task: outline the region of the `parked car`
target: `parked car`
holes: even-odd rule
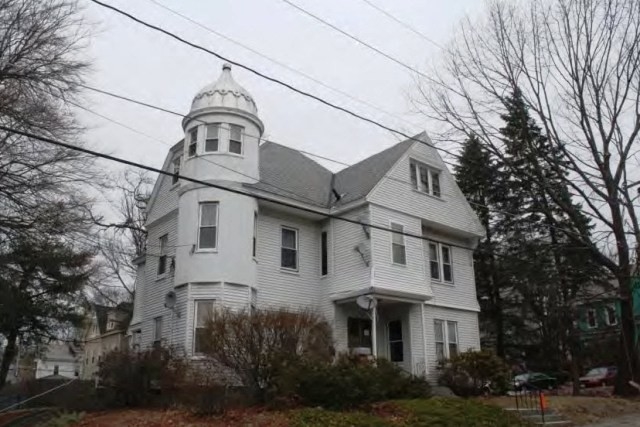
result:
[[[537,389],[550,390],[557,388],[558,384],[558,380],[555,378],[543,373],[535,372],[528,372],[530,373],[521,374],[514,377],[514,387],[516,391]]]
[[[615,381],[617,374],[617,367],[613,366],[607,367],[599,367],[591,369],[587,374],[579,379],[582,386],[587,387],[595,387],[600,386],[613,385]]]

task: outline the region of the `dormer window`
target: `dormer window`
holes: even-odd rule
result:
[[[242,154],[242,141],[243,127],[237,125],[229,124],[230,130],[229,149],[229,153]]]
[[[211,124],[206,126],[205,152],[215,152],[219,151],[219,142],[220,124]]]
[[[411,183],[414,189],[420,192],[438,197],[441,197],[440,176],[440,171],[433,169],[422,163],[412,160],[410,162],[410,173]]]
[[[195,127],[189,131],[189,138],[188,155],[191,157],[196,155],[197,149],[197,145],[198,129],[199,128]]]

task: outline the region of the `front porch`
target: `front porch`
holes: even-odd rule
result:
[[[424,374],[426,369],[426,348],[423,304],[430,296],[393,291],[370,287],[347,295],[336,296],[333,300],[335,304],[336,344],[338,351],[353,354],[387,359],[396,364],[407,372],[418,375]],[[358,305],[357,297],[365,296],[373,302],[368,310]]]

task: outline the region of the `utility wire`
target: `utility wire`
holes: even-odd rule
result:
[[[303,77],[321,86],[361,104],[397,119],[413,127],[420,127],[397,114],[387,111],[381,107],[359,98],[338,88],[332,86],[306,73],[264,54],[259,51],[217,31],[188,16],[173,9],[163,4],[156,0],[148,0],[148,1],[169,12],[229,42],[245,49],[277,65]]]
[[[383,14],[392,20],[399,24],[428,42],[442,50],[446,50],[443,46],[409,24],[401,20],[385,10],[375,4],[369,0],[360,0],[362,1],[372,8]]]
[[[456,158],[460,157],[449,150],[439,147],[395,129],[351,110],[331,102],[311,93],[298,88],[284,81],[261,72],[251,67],[230,59],[218,53],[207,48],[187,40],[165,29],[149,23],[131,14],[113,6],[104,3],[98,0],[90,0],[90,1],[124,16],[146,27],[162,33],[176,40],[193,48],[207,53],[260,77],[284,87],[301,95],[315,100],[320,103],[337,110],[374,125],[385,130],[402,136],[410,140],[417,141],[434,149],[448,154]],[[426,78],[430,79],[427,75],[421,74]]]
[[[401,231],[378,225],[352,219],[335,214],[329,213],[264,196],[210,182],[200,180],[180,174],[176,174],[137,162],[78,146],[10,127],[0,124],[0,130],[30,138],[68,149],[81,152],[96,157],[120,163],[163,175],[168,176],[176,176],[180,179],[196,184],[244,196],[309,213],[324,217],[383,231],[427,241],[441,243],[453,247],[457,247],[466,250],[470,250],[470,248],[465,246],[439,241],[435,239],[418,234]]]
[[[423,77],[432,82],[436,82],[433,78],[427,75],[413,67],[405,63],[393,56],[351,34],[335,25],[288,0],[281,0],[283,2],[315,20],[336,31],[363,46],[386,58],[402,67]]]

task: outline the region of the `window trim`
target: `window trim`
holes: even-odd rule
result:
[[[191,158],[192,157],[196,157],[198,153],[198,138],[199,134],[198,130],[198,126],[194,126],[193,128],[189,129],[188,133],[189,137],[189,142],[187,148],[187,156]],[[195,145],[193,154],[191,154],[191,147]],[[195,139],[194,141],[192,133],[195,132]]]
[[[608,304],[604,306],[605,312],[605,324],[608,326],[614,326],[618,325],[618,320],[616,308],[614,304]],[[614,317],[614,321],[610,322],[609,314],[609,310],[613,311]]]
[[[197,235],[196,252],[217,252],[218,248],[219,227],[220,205],[219,201],[200,201],[198,205],[199,207],[197,229]],[[214,247],[210,248],[200,248],[200,232],[202,227],[201,223],[202,219],[202,207],[207,204],[211,204],[216,205],[216,218],[215,225],[209,225],[204,228],[215,228],[215,238]]]
[[[391,246],[390,244],[391,254],[391,260],[393,265],[407,267],[407,257],[406,242],[405,235],[397,233],[390,232]],[[404,255],[404,263],[396,262],[394,258],[394,245],[402,246]],[[389,223],[389,228],[393,229],[394,225],[402,228],[401,232],[404,233],[405,231],[405,225],[391,220]],[[394,237],[399,235],[402,239],[402,243],[394,243]]]
[[[172,181],[172,185],[176,185],[179,184],[180,178],[177,176],[180,175],[182,159],[182,155],[179,155],[174,159],[172,163],[173,167],[172,174],[173,172]]]
[[[326,277],[329,273],[329,247],[328,230],[322,230],[320,238],[320,269],[321,277]]]
[[[162,340],[163,330],[163,316],[157,316],[153,318],[153,330],[152,339],[153,337],[152,343],[155,344],[157,343],[160,344]],[[158,334],[158,328],[159,330],[159,337]],[[158,327],[159,324],[159,329]]]
[[[292,272],[299,272],[300,265],[299,264],[299,230],[293,227],[282,225],[281,224],[280,231],[280,269],[285,271]],[[295,250],[295,254],[296,266],[295,268],[287,267],[283,266],[282,249]],[[296,244],[295,248],[286,248],[283,246],[282,239],[283,232],[286,228],[286,230],[294,231],[295,235],[295,240]]]
[[[230,154],[241,156],[245,155],[244,154],[244,127],[233,123],[228,124],[229,135],[227,151]],[[232,139],[232,127],[236,127],[240,129],[240,139],[238,140]],[[232,152],[231,149],[231,145],[232,141],[240,143],[240,153]]]
[[[588,329],[595,329],[598,327],[598,323],[597,310],[594,308],[588,308],[586,312],[586,324]],[[594,324],[592,325],[591,326],[589,314],[593,312],[593,316]]]
[[[434,197],[438,199],[442,199],[442,188],[441,181],[442,171],[441,169],[421,161],[414,158],[410,158],[410,182],[414,191]],[[425,180],[422,176],[423,175],[421,169],[426,169],[426,181],[427,189],[424,188]],[[437,175],[438,190],[436,195],[434,183],[437,181],[432,178]]]
[[[222,127],[222,123],[216,123],[208,123],[205,127],[205,140],[203,149],[203,153],[216,153],[220,152],[221,144],[221,140],[220,135]],[[217,143],[217,150],[207,150],[207,141],[216,139]],[[217,129],[217,138],[209,138],[209,127],[214,125]]]
[[[193,333],[192,342],[192,354],[195,356],[201,356],[205,353],[200,352],[196,352],[196,343],[197,331],[198,327],[197,325],[198,319],[198,315],[197,311],[199,302],[208,302],[212,303],[213,307],[215,307],[216,299],[208,298],[203,298],[199,299],[193,299],[193,308],[194,312],[193,317],[193,330],[192,335]]]
[[[429,277],[431,281],[440,284],[453,285],[455,282],[453,249],[452,245],[431,240],[427,240],[427,260],[429,268]],[[431,266],[431,262],[437,262],[431,259],[432,245],[435,245],[438,265],[438,278],[434,278],[432,275]],[[445,263],[443,253],[443,247],[447,248],[449,252],[449,263],[446,264],[450,266],[451,280],[445,280],[444,269]]]
[[[157,279],[163,278],[166,276],[168,268],[167,262],[168,260],[167,248],[169,239],[169,234],[167,233],[159,237],[158,242],[159,240],[159,251],[157,269]],[[164,267],[161,272],[161,266]]]
[[[459,334],[458,321],[455,321],[438,318],[433,318],[434,332],[434,349],[436,361],[440,363],[450,359],[451,355],[450,348],[450,344],[455,344],[457,353],[460,354],[460,339]],[[453,343],[449,336],[449,324],[453,324],[455,328],[455,340]],[[438,341],[436,331],[437,333],[436,325],[440,321],[443,341]],[[443,360],[438,359],[437,344],[440,343],[443,345]]]

